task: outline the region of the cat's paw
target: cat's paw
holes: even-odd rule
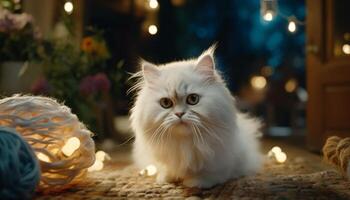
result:
[[[187,186],[188,187],[192,187],[205,188],[209,188],[213,187],[216,183],[212,181],[202,178],[188,178],[183,181],[183,185]]]

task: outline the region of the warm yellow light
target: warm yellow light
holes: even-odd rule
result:
[[[269,11],[265,13],[263,17],[265,21],[272,21],[273,19],[273,13],[270,11]]]
[[[89,172],[95,171],[99,171],[103,169],[104,165],[102,161],[96,159],[93,165],[90,167],[88,169]]]
[[[154,176],[157,172],[157,168],[153,165],[148,165],[147,167],[139,172],[140,175]]]
[[[149,0],[149,7],[153,9],[156,9],[158,6],[159,5],[157,0]]]
[[[37,154],[38,159],[45,162],[51,162],[50,158],[46,155],[40,152]]]
[[[157,173],[157,169],[154,165],[150,165],[146,167],[147,173],[148,176],[152,176],[156,174]]]
[[[276,146],[275,146],[271,149],[271,153],[272,152],[276,154],[282,152],[282,149],[280,147]]]
[[[297,27],[296,28],[296,23],[293,21],[289,21],[288,28],[289,32],[294,33],[295,32]]]
[[[286,82],[285,86],[285,90],[290,93],[294,92],[296,90],[298,83],[296,79],[290,79]]]
[[[74,7],[72,2],[68,1],[66,2],[65,2],[64,6],[64,10],[69,14],[71,14],[73,11]]]
[[[158,30],[157,26],[155,25],[150,25],[148,28],[148,32],[152,35],[153,35],[157,34]]]
[[[97,151],[95,154],[95,160],[94,164],[90,167],[88,169],[89,172],[94,171],[98,171],[102,170],[104,166],[104,162],[107,158],[108,161],[110,158],[108,154],[103,151]]]
[[[141,175],[145,175],[146,173],[146,169],[144,169],[140,171],[139,174]]]
[[[51,153],[56,154],[58,153],[60,149],[58,148],[54,148],[50,150]]]
[[[254,76],[252,77],[250,82],[253,88],[257,89],[261,89],[265,88],[265,87],[267,83],[267,82],[265,78],[266,77],[260,76]]]
[[[105,159],[106,153],[102,151],[98,151],[97,153],[96,151],[96,159],[102,161],[106,160]]]
[[[286,161],[287,157],[287,156],[284,152],[280,152],[276,154],[275,155],[276,161],[279,163],[284,163]]]
[[[350,45],[348,44],[344,44],[342,47],[342,49],[344,53],[345,54],[349,55],[350,53]]]
[[[110,156],[106,153],[103,151],[97,151],[95,155],[96,159],[102,161],[102,162],[106,160],[110,160]]]
[[[276,146],[274,146],[268,153],[268,157],[274,159],[279,163],[284,163],[286,161],[287,157],[286,153],[284,153],[280,147]]]
[[[67,156],[71,156],[80,146],[80,140],[76,137],[72,137],[67,140],[65,144],[62,148],[62,153]]]

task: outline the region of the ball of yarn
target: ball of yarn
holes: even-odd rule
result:
[[[46,189],[44,191],[64,189],[74,183],[77,183],[84,179],[87,169],[95,162],[95,147],[94,142],[91,138],[93,134],[79,120],[76,115],[72,114],[71,109],[51,98],[38,96],[24,96],[16,95],[11,97],[5,98],[0,100],[0,126],[9,127],[15,129],[28,143],[32,147],[40,162],[41,174],[41,178],[39,190]],[[75,149],[70,148],[69,141],[73,139]],[[71,153],[65,153],[68,148]]]
[[[30,199],[36,188],[39,183],[40,177],[40,170],[38,162],[36,157],[32,149],[29,144],[27,144],[21,136],[17,134],[15,130],[6,128],[0,127],[0,199]]]
[[[325,160],[337,167],[341,172],[350,178],[350,164],[349,166],[350,158],[350,137],[346,138],[342,139],[342,138],[335,136],[333,136],[328,138],[323,148],[323,152]]]

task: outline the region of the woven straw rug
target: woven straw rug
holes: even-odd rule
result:
[[[82,199],[186,199],[190,200],[203,199],[306,199],[350,199],[350,182],[331,168],[321,169],[316,169],[312,166],[314,161],[298,157],[289,160],[283,164],[272,162],[266,164],[262,173],[252,177],[247,177],[235,180],[230,180],[226,184],[220,185],[210,189],[203,190],[192,188],[186,188],[180,185],[168,184],[156,184],[153,177],[147,177],[139,175],[138,171],[131,165],[126,165],[111,163],[102,171],[89,174],[85,182],[75,186],[62,192],[46,194],[37,194],[36,199],[63,199],[67,200]]]

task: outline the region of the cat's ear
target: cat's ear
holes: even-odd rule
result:
[[[160,76],[160,72],[156,65],[153,64],[146,61],[142,61],[142,70],[143,76],[146,82],[150,83],[152,82]]]
[[[213,45],[200,56],[197,60],[197,62],[195,68],[198,72],[206,76],[213,78],[215,74],[215,68],[214,53],[216,46],[217,45]]]

